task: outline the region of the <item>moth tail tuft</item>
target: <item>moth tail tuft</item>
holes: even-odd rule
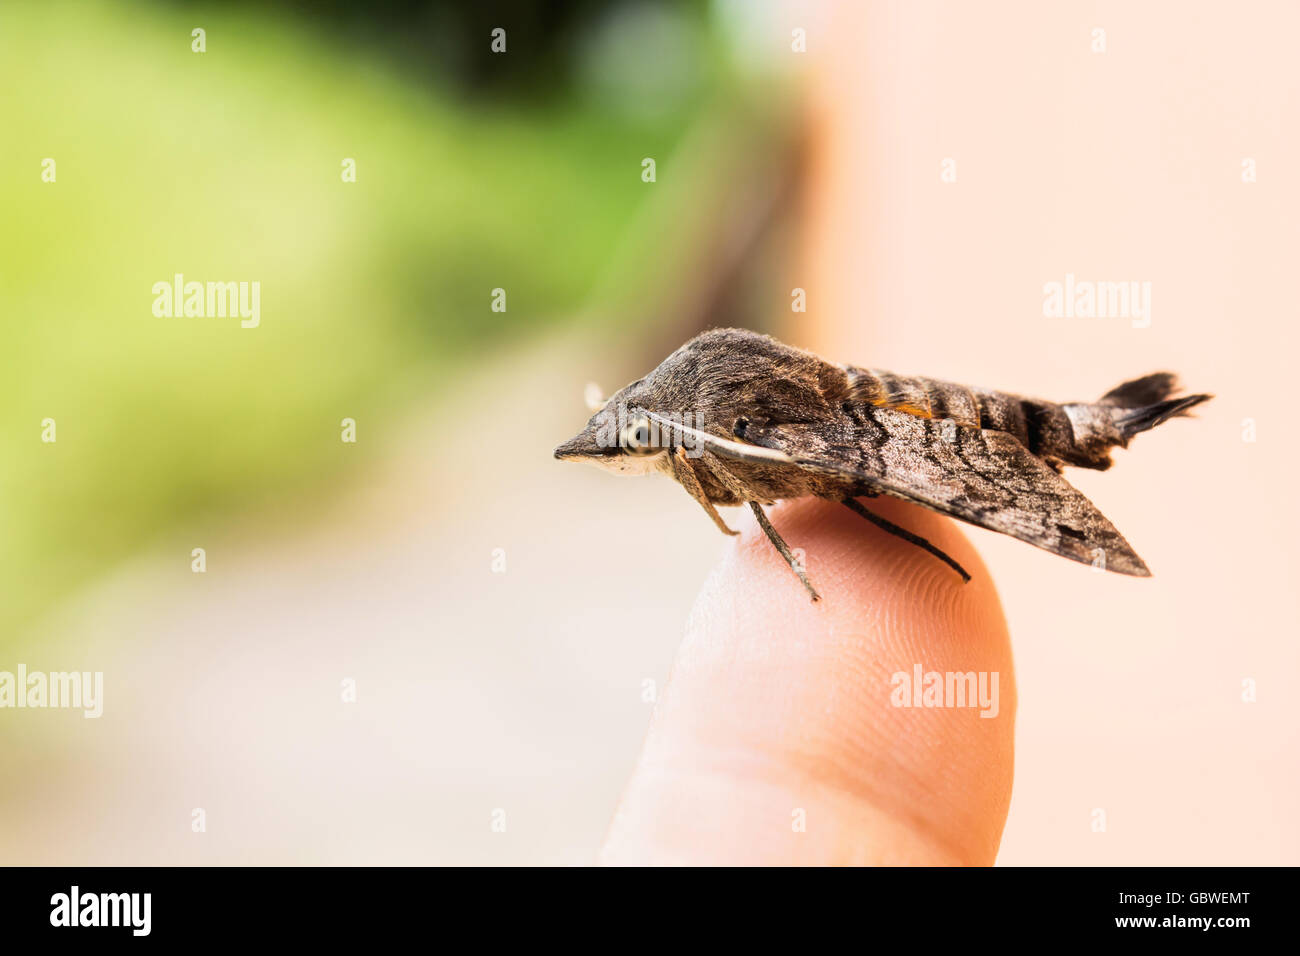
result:
[[[1125,441],[1137,434],[1153,428],[1173,417],[1186,415],[1190,409],[1212,398],[1210,394],[1197,394],[1158,402],[1134,409],[1116,420],[1115,424]]]
[[[1177,377],[1171,372],[1157,372],[1123,383],[1105,394],[1097,403],[1129,409],[1138,409],[1153,405],[1167,399],[1178,387]]]

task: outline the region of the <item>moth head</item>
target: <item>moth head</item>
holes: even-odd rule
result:
[[[591,418],[581,432],[555,449],[554,456],[561,460],[586,462],[620,474],[630,475],[643,474],[660,468],[671,445],[671,435],[655,423],[638,404],[629,400],[643,384],[644,380],[624,389],[607,401]]]

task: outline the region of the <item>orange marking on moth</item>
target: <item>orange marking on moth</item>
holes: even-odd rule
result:
[[[883,406],[919,417],[929,419],[933,418],[933,412],[928,408],[922,408],[904,401],[892,405],[889,397],[876,398],[871,400],[871,404],[879,407]]]

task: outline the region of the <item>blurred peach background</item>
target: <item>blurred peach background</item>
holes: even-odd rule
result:
[[[949,379],[1066,401],[1094,398],[1125,379],[1162,368],[1177,371],[1187,387],[1217,394],[1194,421],[1178,421],[1137,439],[1106,474],[1070,469],[1066,476],[1099,505],[1154,570],[1150,581],[1098,574],[980,529],[969,532],[995,574],[1012,631],[1020,693],[1016,783],[1000,864],[1294,864],[1300,861],[1300,704],[1286,683],[1300,674],[1300,619],[1296,585],[1300,503],[1286,488],[1300,463],[1290,421],[1299,341],[1293,279],[1300,253],[1297,223],[1300,85],[1291,40],[1300,28],[1300,8],[1285,3],[981,4],[919,2],[845,6],[814,73],[815,129],[803,266],[810,292],[807,325],[792,324],[790,339],[838,360]],[[1078,278],[1152,282],[1151,327],[1116,318],[1044,318],[1043,284]],[[1094,807],[1106,812],[1107,832],[1089,830]],[[1256,160],[1258,182],[1242,182],[1244,158]],[[1258,702],[1243,703],[1243,680],[1257,682]],[[941,181],[941,162],[955,159],[956,182]],[[1091,52],[1096,27],[1105,30],[1105,53]]]
[[[763,261],[776,294],[751,305],[752,322],[831,359],[1064,400],[1092,399],[1127,378],[1166,367],[1217,398],[1197,415],[1140,437],[1108,473],[1067,473],[1131,541],[1156,575],[1147,581],[1102,574],[977,528],[968,532],[995,575],[1012,630],[1019,688],[1017,778],[999,864],[1300,864],[1300,704],[1285,682],[1300,674],[1292,409],[1296,334],[1297,199],[1300,9],[1285,3],[953,3],[718,4],[744,13],[764,55],[788,57],[791,27],[807,29],[807,53],[792,58],[804,144],[787,253]],[[167,529],[12,641],[5,653],[32,668],[104,670],[105,716],[93,722],[74,712],[5,714],[6,782],[0,789],[0,860],[10,863],[590,863],[650,720],[647,682],[661,688],[695,592],[726,543],[684,492],[662,479],[630,481],[552,461],[551,448],[583,423],[582,385],[593,379],[612,391],[679,344],[696,319],[666,310],[649,331],[599,335],[577,324],[465,362],[447,393],[419,398],[381,428],[364,419],[358,469],[329,490]],[[1150,281],[1153,321],[1044,318],[1043,286],[1070,273],[1082,280]],[[681,221],[660,213],[628,223],[646,283],[672,288]],[[773,190],[761,176],[720,202],[754,209]],[[658,194],[673,197],[690,168],[664,163]],[[208,573],[190,573],[190,549],[207,548]],[[806,289],[808,312],[790,313],[788,289]],[[357,703],[340,704],[341,680],[357,681]],[[207,832],[191,831],[194,807],[207,811]],[[1256,160],[1258,182],[1241,181],[1245,158]],[[1243,703],[1243,681],[1257,683],[1257,702]],[[1107,831],[1093,832],[1094,810],[1105,810]],[[704,204],[698,220],[725,218]]]

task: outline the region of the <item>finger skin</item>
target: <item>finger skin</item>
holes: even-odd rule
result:
[[[959,561],[974,577],[969,585],[937,558],[885,532],[837,503],[805,498],[771,508],[772,522],[791,547],[804,549],[807,573],[823,597],[814,604],[751,517],[698,598],[639,761],[607,836],[600,860],[609,864],[993,864],[1010,800],[1016,696],[1008,632],[993,583],[976,553],[952,521],[914,506],[882,498],[861,500],[866,507],[927,539]],[[892,674],[912,674],[916,663],[926,672],[996,672],[998,714],[981,718],[979,707],[895,707]]]

